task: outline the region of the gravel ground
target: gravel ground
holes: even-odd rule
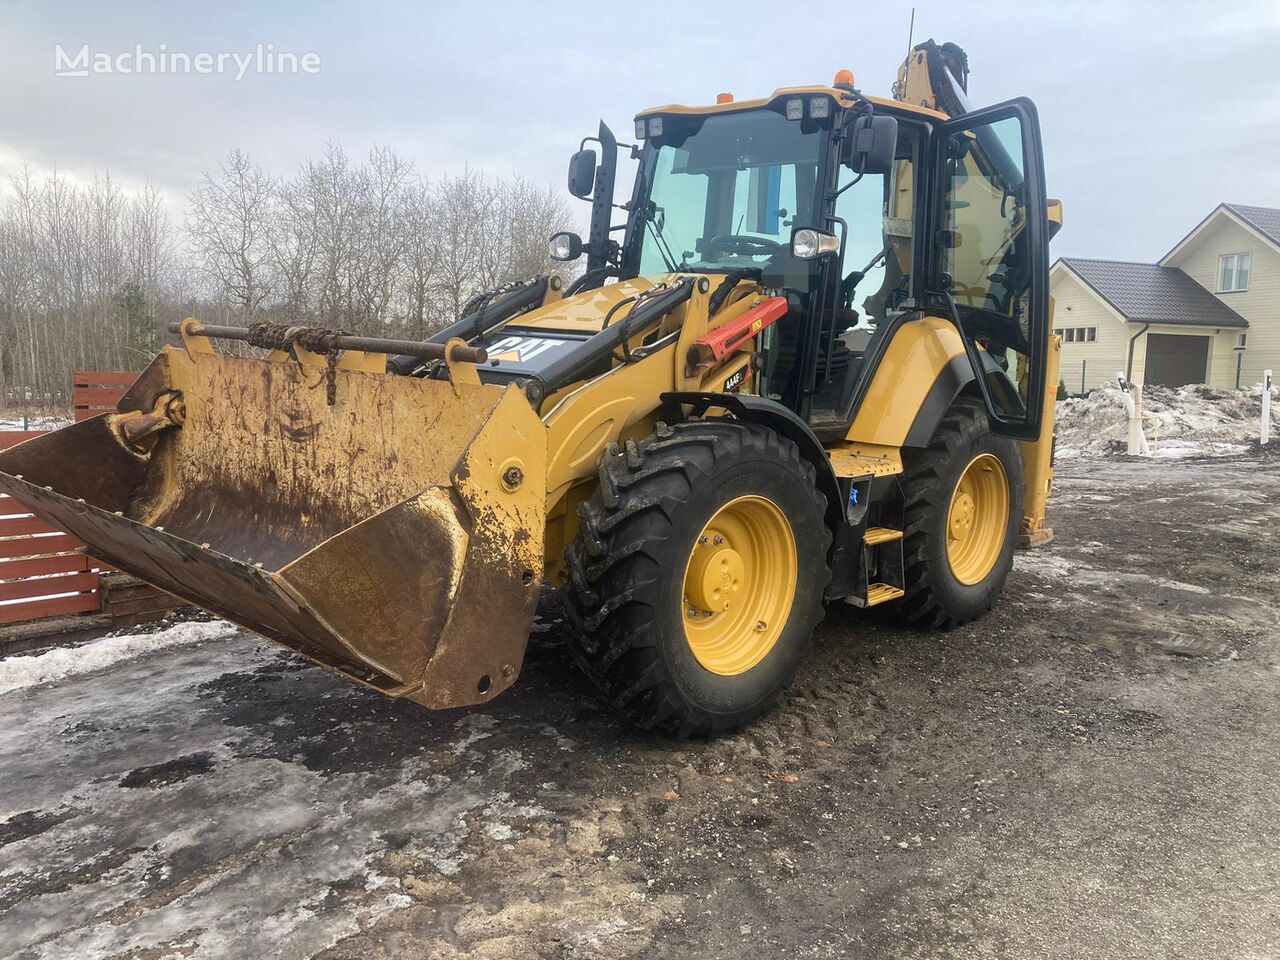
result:
[[[780,706],[741,735],[706,744],[672,744],[621,727],[571,669],[556,625],[541,626],[519,685],[484,710],[435,713],[376,697],[228,627],[179,627],[160,644],[105,640],[92,671],[28,664],[0,706],[0,952],[7,957],[253,958],[892,957],[1274,957],[1280,955],[1280,613],[1280,461],[1258,458],[1208,462],[1076,461],[1063,466],[1050,518],[1058,541],[1020,556],[1001,606],[982,622],[949,634],[914,633],[842,608],[829,613],[814,654]]]

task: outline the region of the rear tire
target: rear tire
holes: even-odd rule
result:
[[[948,630],[971,621],[989,611],[1002,590],[1011,567],[1021,524],[1024,485],[1021,452],[1015,441],[992,434],[982,402],[962,397],[943,418],[928,448],[903,450],[905,503],[904,558],[905,596],[898,606],[899,616],[912,626]]]
[[[642,441],[611,447],[602,460],[598,492],[579,508],[580,533],[566,551],[570,576],[565,607],[575,629],[577,661],[611,704],[637,725],[681,738],[709,736],[737,729],[766,709],[793,676],[823,615],[823,597],[830,575],[826,560],[831,535],[824,521],[826,502],[814,483],[814,470],[792,442],[761,426],[731,420],[703,420],[666,427]]]

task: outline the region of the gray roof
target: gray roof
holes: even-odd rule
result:
[[[1247,205],[1224,203],[1222,206],[1250,224],[1255,229],[1264,235],[1273,243],[1280,246],[1280,209]]]
[[[1178,268],[1143,263],[1077,258],[1061,258],[1062,262],[1129,322],[1220,327],[1248,327],[1248,322],[1224,303]]]

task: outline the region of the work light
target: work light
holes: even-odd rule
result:
[[[807,260],[835,252],[839,249],[839,240],[835,235],[810,228],[802,228],[794,231],[792,238],[792,253],[798,259]]]

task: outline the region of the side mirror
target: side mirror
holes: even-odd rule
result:
[[[591,149],[583,149],[574,153],[571,157],[568,170],[568,190],[574,196],[581,199],[587,199],[591,197],[595,183],[597,160],[596,152]]]
[[[791,246],[792,255],[796,258],[802,260],[810,260],[830,254],[836,253],[839,249],[839,239],[833,234],[811,228],[794,228],[792,233]]]
[[[553,261],[566,262],[578,259],[583,251],[583,242],[578,234],[570,232],[558,232],[549,238],[549,256]]]
[[[898,121],[894,117],[874,115],[869,116],[863,115],[855,119],[844,140],[842,159],[855,170],[867,174],[887,175],[891,170],[896,155],[898,135]]]

